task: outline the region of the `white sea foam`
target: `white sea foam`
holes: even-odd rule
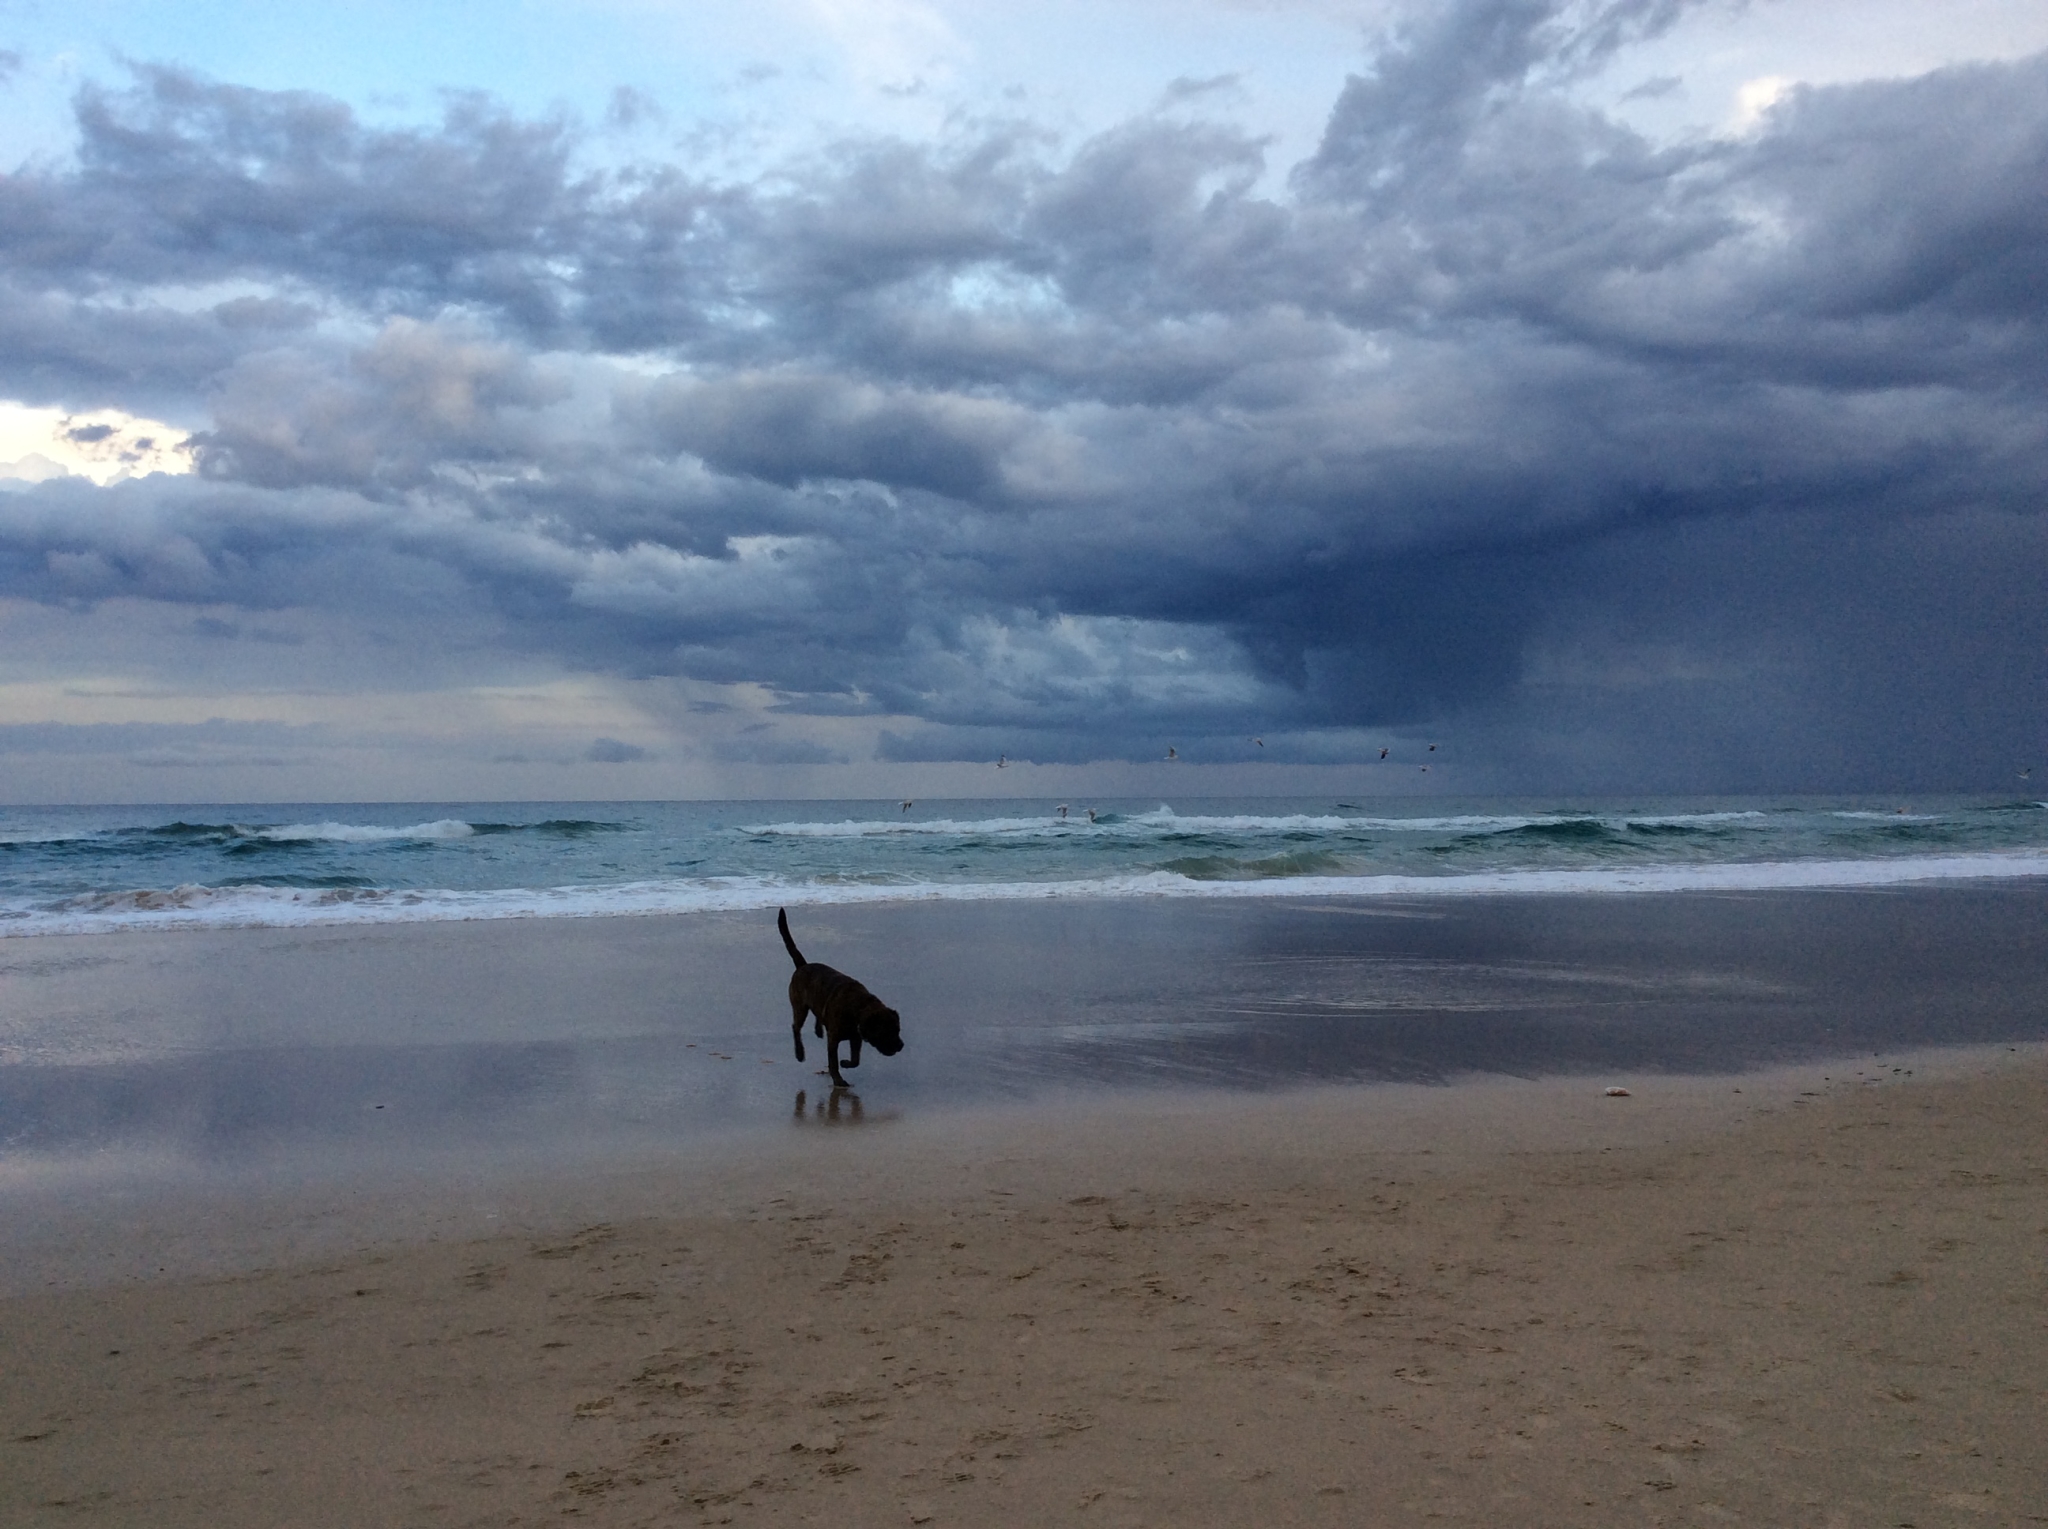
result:
[[[1092,824],[1083,816],[1063,821],[1055,817],[1003,818],[976,820],[846,820],[835,822],[785,822],[739,826],[738,832],[756,836],[831,839],[929,836],[946,837],[1008,836],[1087,831],[1108,828],[1108,824]]]
[[[471,837],[476,830],[467,822],[457,819],[443,819],[399,827],[351,824],[337,822],[303,823],[236,830],[248,837],[278,842],[314,842],[371,843],[404,840],[450,840]]]
[[[758,877],[646,882],[600,887],[458,891],[182,887],[77,898],[57,909],[0,909],[0,935],[72,934],[129,929],[268,927],[676,914],[760,910],[786,904],[812,905],[923,901],[993,901],[1153,897],[1202,898],[1442,897],[1848,889],[1960,880],[2007,880],[2048,876],[2048,850],[2027,850],[1863,860],[1823,860],[1488,872],[1466,875],[1317,876],[1237,881],[1198,881],[1164,870],[1085,880],[996,883],[793,883]]]
[[[1603,819],[1603,821],[1617,821],[1636,826],[1692,826],[1767,819],[1771,814],[1754,809],[1748,810],[1652,815],[1627,814],[1615,819]]]
[[[1115,826],[1135,825],[1148,830],[1169,833],[1257,834],[1261,833],[1370,831],[1386,832],[1498,831],[1580,819],[1575,815],[1469,815],[1430,817],[1391,817],[1312,815],[1265,816],[1244,814],[1222,815],[1178,815],[1163,807],[1155,812],[1137,815]]]

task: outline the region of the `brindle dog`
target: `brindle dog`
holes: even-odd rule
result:
[[[807,962],[790,935],[785,910],[778,909],[778,929],[796,968],[789,987],[795,1055],[799,1063],[806,1059],[802,1030],[807,1014],[816,1016],[815,1034],[827,1040],[829,1074],[835,1087],[849,1087],[840,1070],[838,1051],[843,1038],[850,1045],[845,1067],[858,1067],[863,1042],[888,1057],[901,1051],[900,1016],[854,979],[824,964]]]

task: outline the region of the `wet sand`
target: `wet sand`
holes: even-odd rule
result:
[[[1281,901],[920,904],[791,910],[805,953],[855,974],[903,1011],[908,1049],[857,1074],[869,1109],[915,1118],[1079,1095],[1632,1072],[1699,1073],[1919,1046],[2048,1039],[2048,882],[1864,892]],[[785,957],[770,914],[0,939],[0,1208],[14,1171],[59,1184],[68,1168],[102,1179],[129,1164],[139,1184],[176,1176],[273,1182],[388,1178],[441,1161],[457,1179],[481,1162],[521,1174],[669,1152],[685,1163],[715,1139],[783,1131],[796,1093],[820,1082],[789,1050]]]
[[[1584,1079],[1176,1099],[880,1130],[825,1110],[714,1185],[615,1181],[592,1192],[602,1220],[555,1192],[503,1211],[512,1232],[376,1245],[346,1256],[237,1274],[55,1289],[0,1301],[0,1515],[6,1522],[176,1525],[638,1523],[1077,1524],[1644,1523],[1978,1524],[2048,1522],[2048,1057],[2004,1046],[1839,1067],[1817,1063],[1728,1079],[1637,1079],[1619,1100]]]

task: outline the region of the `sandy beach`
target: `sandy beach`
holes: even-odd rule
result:
[[[0,1529],[500,1529],[549,1525],[1015,1529],[1954,1529],[2048,1523],[2048,0],[1082,0],[602,0],[276,5],[0,2],[0,1058]]]
[[[1619,1099],[1580,1079],[1173,1100],[890,1130],[812,1108],[803,1129],[698,1183],[612,1185],[602,1210],[671,1201],[669,1212],[596,1219],[559,1192],[538,1199],[496,1236],[382,1242],[344,1256],[220,1275],[49,1289],[0,1303],[0,1516],[20,1524],[1012,1523],[1348,1524],[1362,1522],[1961,1524],[2048,1522],[2048,1062],[2036,1047],[1998,1047],[1712,1078],[1639,1080]]]

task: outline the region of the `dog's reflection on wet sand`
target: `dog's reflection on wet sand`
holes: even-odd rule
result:
[[[794,1123],[800,1125],[881,1125],[898,1120],[902,1113],[896,1108],[886,1108],[871,1112],[864,1111],[860,1095],[851,1088],[835,1087],[814,1103],[809,1100],[805,1090],[799,1090],[796,1095],[793,1112]]]
[[[807,1111],[807,1091],[799,1089],[795,1097],[793,1118],[797,1124],[817,1123],[826,1124],[857,1124],[866,1123],[860,1095],[849,1088],[833,1087],[827,1096]]]

